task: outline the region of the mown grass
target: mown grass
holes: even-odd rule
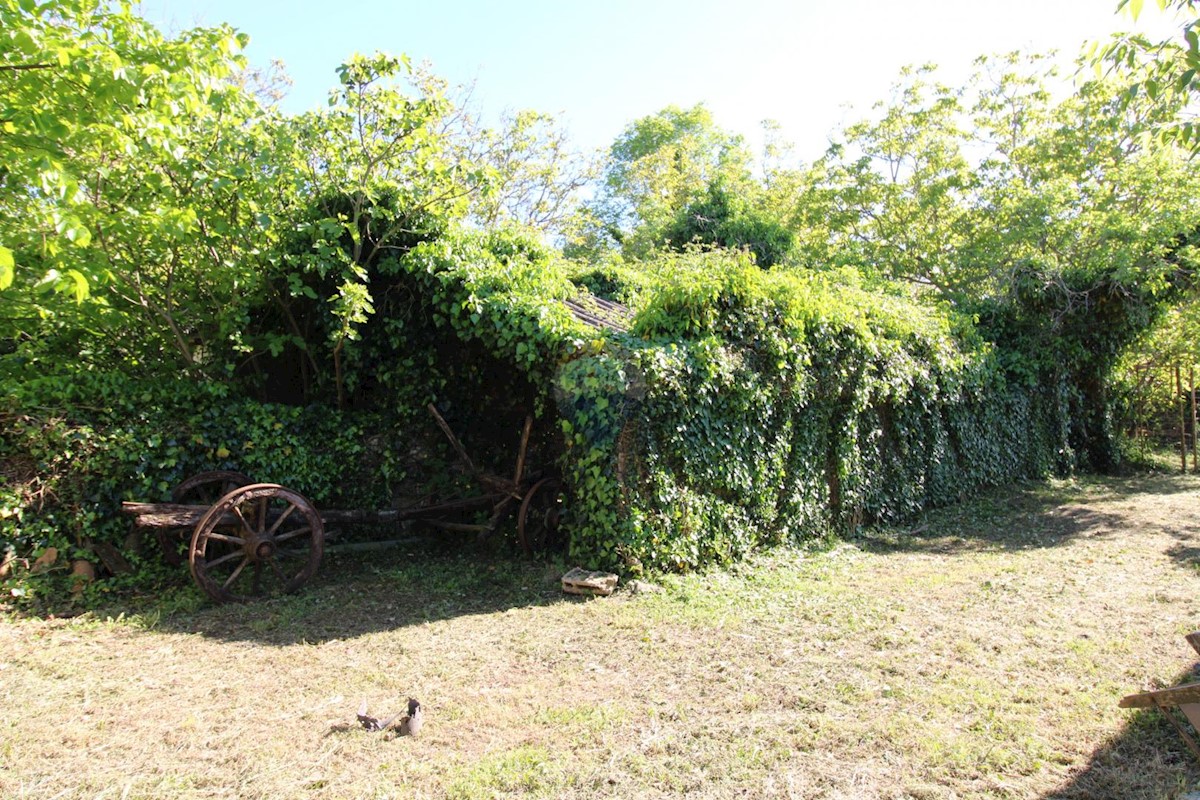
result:
[[[122,618],[91,615],[65,621],[8,617],[0,625],[0,797],[488,798],[507,797],[1152,798],[1180,796],[1200,781],[1200,770],[1161,716],[1116,708],[1122,694],[1187,678],[1195,660],[1181,635],[1200,626],[1200,482],[1191,477],[1141,476],[1007,489],[898,529],[873,531],[830,548],[776,550],[727,570],[658,579],[663,591],[584,600],[562,596],[556,584],[563,567],[489,558],[445,548],[332,560],[300,596],[249,606],[214,608],[178,595]],[[409,695],[421,699],[428,717],[420,737],[400,740],[358,729],[353,715],[364,697],[375,714],[393,713]]]

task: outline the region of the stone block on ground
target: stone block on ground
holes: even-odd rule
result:
[[[612,594],[616,587],[619,577],[615,574],[574,568],[562,576],[562,590],[569,594],[608,596]]]

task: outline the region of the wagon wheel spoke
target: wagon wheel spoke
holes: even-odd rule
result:
[[[259,499],[257,510],[257,526],[254,530],[255,533],[262,534],[266,527],[267,513],[268,497],[264,496]]]
[[[239,550],[217,558],[210,561],[208,561],[208,568],[210,569],[219,565],[244,556],[243,552]]]
[[[242,561],[233,571],[224,582],[222,588],[227,589],[236,580],[250,560],[248,556],[244,556]]]
[[[172,502],[183,504],[196,504],[211,505],[234,489],[252,484],[254,481],[243,473],[225,470],[203,472],[192,476],[181,483],[172,491]]]
[[[226,542],[240,546],[245,545],[245,540],[238,537],[215,532],[208,533],[208,539],[211,540]]]
[[[311,534],[311,527],[306,526],[304,527],[295,529],[282,534],[277,535],[273,538],[276,543],[288,541],[299,536],[307,536]]]
[[[230,509],[239,520],[243,531],[248,535],[252,536],[254,532],[254,529],[246,519],[240,507],[239,506],[235,506]]]
[[[282,568],[277,559],[273,558],[269,560],[270,565],[281,585],[282,586],[286,586],[288,582],[288,579],[284,573]]]
[[[171,495],[171,502],[183,505],[197,505],[210,506],[234,489],[254,483],[249,477],[241,473],[227,470],[201,472],[186,479],[173,489]],[[180,529],[161,529],[156,532],[164,560],[169,564],[174,566],[182,564],[187,558],[185,550],[181,549],[180,544],[186,544],[190,538],[192,531],[185,528]]]
[[[284,511],[267,532],[266,536],[273,536],[290,514],[297,509],[296,504],[290,504],[288,508]]]

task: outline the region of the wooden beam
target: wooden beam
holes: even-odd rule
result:
[[[141,527],[158,528],[182,528],[193,527],[208,510],[209,506],[160,503],[144,503],[127,501],[122,503],[121,513],[135,516],[134,524]],[[231,523],[237,521],[230,514]]]
[[[1166,689],[1149,691],[1126,696],[1119,701],[1119,708],[1140,708],[1176,706],[1192,703],[1200,703],[1200,681]]]
[[[1194,365],[1189,367],[1189,396],[1191,415],[1191,437],[1192,469],[1193,473],[1200,472],[1198,468],[1197,445],[1198,426],[1197,425],[1197,403],[1195,377],[1195,370]]]
[[[1179,406],[1179,431],[1180,441],[1181,473],[1187,474],[1187,446],[1185,416],[1186,401],[1184,400],[1180,366],[1177,362],[1174,367],[1174,373],[1177,395]]]
[[[459,457],[472,476],[478,479],[481,473],[469,456],[461,442],[433,404],[429,403],[427,408],[434,418],[437,424],[446,436]]]

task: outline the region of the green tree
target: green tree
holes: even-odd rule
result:
[[[1051,274],[1068,269],[1121,268],[1124,279],[1154,283],[1169,271],[1161,257],[1176,236],[1196,223],[1198,178],[1179,149],[1153,144],[1145,134],[1175,112],[1159,102],[1122,103],[1125,84],[1111,79],[1085,82],[1067,99],[1056,101],[1046,81],[1053,78],[1045,58],[1011,55],[980,60],[978,72],[962,90],[935,83],[932,69],[906,70],[889,103],[879,105],[877,118],[850,126],[825,157],[768,191],[791,191],[792,197],[772,201],[786,213],[799,242],[800,260],[810,266],[852,263],[869,275],[900,280],[957,303],[1005,295],[1031,262]]]
[[[471,145],[471,160],[490,169],[490,179],[486,191],[477,192],[472,199],[472,215],[484,228],[495,229],[510,225],[532,228],[550,236],[562,235],[577,204],[580,193],[597,175],[597,162],[574,150],[564,129],[548,114],[528,110],[505,116],[498,129],[488,129],[472,118],[461,133]]]
[[[1160,122],[1155,131],[1164,141],[1178,141],[1194,152],[1200,149],[1200,128],[1197,124],[1195,105],[1200,98],[1200,4],[1195,0],[1155,0],[1159,10],[1175,12],[1180,20],[1179,38],[1155,41],[1142,34],[1114,36],[1109,42],[1092,46],[1092,60],[1098,72],[1104,69],[1125,76],[1127,83],[1122,99],[1124,104],[1133,104],[1142,94],[1154,102],[1161,102],[1175,111],[1174,115]],[[1117,9],[1126,11],[1135,20],[1141,15],[1145,0],[1119,0]]]
[[[1137,434],[1140,429],[1147,429],[1152,433],[1175,430],[1179,423],[1180,399],[1174,379],[1174,369],[1179,366],[1186,389],[1200,364],[1200,305],[1192,298],[1187,298],[1170,309],[1154,327],[1148,331],[1124,352],[1114,371],[1115,423],[1118,430],[1128,434]]]
[[[576,250],[588,252],[619,246],[627,256],[644,257],[665,243],[667,231],[685,207],[704,198],[712,184],[720,183],[727,191],[737,192],[751,183],[750,156],[741,138],[717,127],[709,111],[701,104],[688,109],[671,106],[628,125],[611,147],[599,198],[585,207],[573,241]]]
[[[744,195],[733,194],[718,180],[710,185],[706,196],[685,206],[664,232],[666,242],[674,250],[684,250],[690,245],[708,245],[751,252],[760,267],[769,268],[780,263],[789,255],[795,239],[791,231],[770,215],[751,206]]]
[[[395,271],[395,262],[419,243],[437,237],[451,221],[466,218],[473,198],[488,190],[494,171],[471,160],[467,141],[450,133],[460,113],[447,96],[445,82],[412,64],[406,56],[355,55],[338,68],[339,84],[331,93],[328,108],[285,120],[279,127],[275,158],[286,183],[281,185],[275,225],[289,232],[270,255],[271,295],[258,307],[259,331],[250,351],[277,355],[295,346],[313,370],[309,379],[319,384],[328,372],[321,364],[327,357],[339,403],[344,403],[362,329],[379,305],[375,287],[381,275]]]
[[[228,27],[190,30],[169,38],[133,13],[129,3],[111,4],[90,0],[0,1],[0,315],[4,339],[26,341],[57,332],[62,352],[73,361],[107,357],[131,366],[210,367],[213,345],[231,332],[245,291],[253,292],[253,275],[237,268],[261,246],[260,204],[269,167],[260,157],[265,139],[260,107],[234,79],[243,64],[239,53],[247,38]]]
[[[809,169],[809,178],[798,182],[797,188],[806,194],[794,204],[793,225],[824,230],[828,241],[808,240],[803,260],[811,264],[832,256],[839,264],[851,263],[869,275],[901,280],[947,292],[953,287],[964,219],[975,191],[975,176],[964,153],[967,142],[959,90],[933,81],[934,68],[905,69],[889,101],[876,104],[877,118],[847,127],[844,142],[836,144]]]

